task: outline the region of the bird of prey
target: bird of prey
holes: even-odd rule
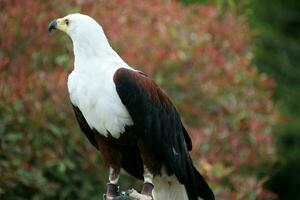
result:
[[[68,77],[68,91],[76,117],[82,131],[94,147],[100,151],[109,172],[109,179],[106,194],[108,199],[118,199],[118,181],[121,168],[136,178],[144,180],[140,195],[145,199],[164,200],[183,200],[187,199],[194,200],[202,199],[207,200],[214,200],[214,195],[208,185],[193,164],[189,152],[192,148],[192,142],[185,128],[175,107],[164,91],[146,74],[131,67],[112,49],[102,28],[93,18],[83,14],[75,13],[53,20],[49,25],[48,30],[58,29],[69,35],[73,43],[74,58],[74,68]]]

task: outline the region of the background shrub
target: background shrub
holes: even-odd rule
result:
[[[131,65],[147,73],[157,81],[173,100],[181,114],[193,140],[193,154],[194,162],[210,183],[218,198],[223,199],[260,199],[271,198],[271,194],[262,188],[262,184],[266,177],[264,173],[274,158],[274,149],[272,145],[272,128],[278,117],[276,109],[271,100],[273,92],[274,82],[265,75],[258,73],[255,67],[251,66],[252,54],[249,48],[250,39],[249,28],[244,18],[225,12],[221,12],[213,6],[189,5],[185,6],[176,1],[122,1],[63,1],[3,0],[0,5],[1,11],[0,24],[3,30],[0,34],[1,43],[0,50],[0,121],[1,144],[0,149],[0,199],[98,199],[105,186],[107,175],[99,155],[80,132],[71,109],[66,87],[67,74],[72,70],[73,58],[71,41],[63,34],[47,34],[47,25],[53,19],[74,12],[87,13],[101,23],[115,50]],[[121,178],[122,189],[139,184],[127,175]]]

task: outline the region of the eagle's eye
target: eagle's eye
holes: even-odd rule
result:
[[[69,23],[69,20],[67,19],[65,19],[65,23],[68,27]]]

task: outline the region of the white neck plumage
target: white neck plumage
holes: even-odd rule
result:
[[[108,42],[108,41],[101,27],[95,32],[90,32],[87,34],[80,34],[80,37],[77,37],[77,34],[72,35],[71,38],[73,42],[73,48],[75,60],[74,61],[74,65],[75,69],[79,69],[83,67],[84,65],[85,69],[88,66],[90,66],[85,63],[90,61],[98,64],[100,63],[115,62],[119,62],[123,64],[126,64],[121,58],[112,48]]]

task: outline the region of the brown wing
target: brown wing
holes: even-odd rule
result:
[[[114,75],[114,80],[117,92],[123,104],[124,104],[133,120],[134,124],[143,140],[145,148],[156,156],[165,163],[169,172],[174,173],[180,182],[185,185],[189,198],[193,200],[198,199],[198,195],[204,199],[214,199],[213,194],[209,187],[197,170],[194,167],[188,152],[192,145],[187,133],[183,126],[178,113],[175,107],[167,96],[158,86],[153,80],[138,72],[124,68],[119,68]]]

